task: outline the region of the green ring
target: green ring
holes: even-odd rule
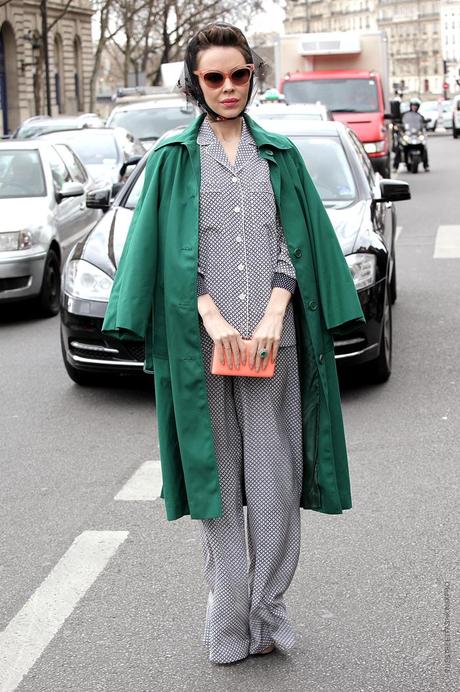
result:
[[[262,349],[259,354],[262,359],[266,357],[268,353],[267,350],[263,349]]]

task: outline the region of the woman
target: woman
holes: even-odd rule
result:
[[[332,332],[346,333],[364,320],[351,276],[334,232],[298,151],[287,138],[265,132],[244,113],[264,68],[237,27],[215,23],[198,32],[187,46],[182,84],[185,94],[199,105],[204,114],[181,134],[162,142],[149,157],[143,191],[132,222],[113,287],[103,327],[104,334],[118,338],[146,339],[146,370],[154,370],[160,450],[167,519],[172,520],[187,514],[199,521],[209,592],[204,638],[211,662],[227,663],[293,646],[295,638],[282,600],[297,567],[300,541],[300,507],[336,514],[352,506],[334,354]],[[213,347],[221,363],[232,365],[235,372],[246,362],[245,338],[251,341],[247,355],[254,377],[211,375]],[[273,378],[260,377],[270,360],[276,364]],[[242,505],[247,504],[247,539]]]

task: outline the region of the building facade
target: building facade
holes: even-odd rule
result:
[[[458,84],[455,80],[460,79],[460,4],[459,0],[444,0],[441,4],[441,35],[443,50],[443,58],[445,61],[445,67],[446,79],[451,90],[458,89]]]
[[[460,76],[460,0],[330,0],[288,0],[286,8],[285,33],[344,31],[364,31],[383,30],[388,35],[390,59],[390,82],[394,87],[401,86],[408,94],[418,94],[422,96],[439,95],[443,90],[443,83],[447,79],[450,91],[457,90],[455,78]]]
[[[46,9],[48,48],[50,107],[52,116],[62,112],[72,114],[87,110],[89,99],[89,79],[92,67],[92,46],[91,23],[92,12],[90,0],[73,0],[64,13],[67,3],[63,0],[11,0],[0,8],[0,82],[1,116],[0,128],[3,133],[13,132],[26,117],[47,113],[47,99],[45,59],[45,43],[43,39],[43,9]]]

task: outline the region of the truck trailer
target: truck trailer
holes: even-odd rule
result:
[[[288,35],[281,38],[278,44],[277,66],[280,77],[279,89],[284,95],[287,103],[301,103],[322,102],[332,112],[334,119],[342,121],[352,128],[363,143],[375,169],[385,177],[391,177],[390,155],[391,145],[389,94],[389,71],[387,38],[384,32],[334,32]]]

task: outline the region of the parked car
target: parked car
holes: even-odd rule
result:
[[[460,135],[460,95],[456,95],[452,100],[451,119],[452,132],[453,138],[458,138]]]
[[[263,123],[267,129],[288,135],[300,150],[333,224],[354,280],[367,322],[353,333],[335,340],[336,359],[344,363],[365,366],[374,381],[385,381],[391,373],[392,341],[391,305],[396,299],[396,265],[395,250],[396,216],[393,201],[410,198],[409,185],[402,181],[382,179],[373,169],[365,150],[354,132],[340,122],[270,120]],[[88,197],[87,203],[108,211],[85,240],[77,245],[68,260],[64,274],[61,311],[61,337],[64,362],[71,379],[81,384],[92,383],[98,375],[114,373],[142,373],[144,360],[143,342],[113,340],[100,333],[113,280],[135,206],[142,190],[146,157],[140,163],[109,209],[109,198],[97,194]]]
[[[25,120],[19,128],[12,135],[11,139],[30,139],[38,136],[46,132],[59,130],[76,129],[96,127],[104,127],[104,121],[93,113],[88,113],[75,116],[62,115],[53,117],[44,115],[34,116]]]
[[[195,118],[198,113],[197,109],[186,102],[183,98],[172,96],[168,98],[155,98],[134,103],[126,103],[115,106],[107,121],[107,127],[124,127],[141,140],[146,148],[150,148],[159,137],[167,131],[178,126],[186,126]]]
[[[249,109],[250,116],[260,121],[270,119],[285,119],[287,118],[295,120],[333,120],[332,114],[324,104],[318,103],[304,103],[288,104],[284,102],[275,103],[261,101]]]
[[[55,143],[66,143],[75,151],[95,182],[102,187],[111,187],[115,185],[114,191],[118,191],[118,184],[126,179],[126,171],[128,164],[133,165],[137,164],[142,157],[146,153],[146,149],[140,140],[135,137],[124,128],[117,127],[113,128],[99,128],[68,130],[43,134],[40,139]],[[123,173],[119,173],[123,166]]]
[[[94,190],[95,186],[81,162],[66,144],[52,144],[34,140],[29,142],[9,141],[0,143],[0,213],[2,220],[0,231],[0,303],[24,299],[36,299],[42,313],[47,316],[57,314],[59,306],[61,268],[73,244],[85,236],[103,213],[99,210],[87,208],[85,202],[86,193]]]

